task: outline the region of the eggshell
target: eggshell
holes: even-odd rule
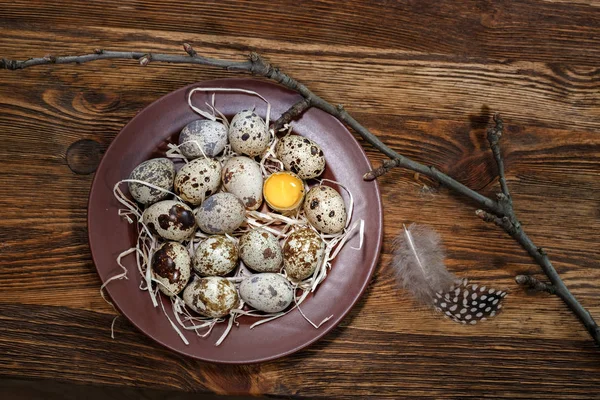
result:
[[[279,274],[273,273],[263,273],[254,275],[248,277],[241,282],[239,289],[240,297],[249,305],[257,310],[269,313],[276,313],[284,310],[293,302],[294,292],[293,287],[285,277]]]
[[[173,188],[173,182],[175,175],[175,167],[172,161],[166,158],[154,158],[146,161],[138,165],[130,174],[129,179],[133,179],[146,182],[171,192]],[[167,198],[169,193],[152,188],[142,184],[130,182],[128,184],[129,190],[133,198],[141,204],[148,205]]]
[[[231,310],[239,305],[239,297],[234,284],[224,278],[218,277],[196,278],[183,292],[183,299],[186,305],[199,314],[207,317],[218,318],[223,317],[229,314]]]
[[[142,221],[154,235],[157,235],[165,239],[179,241],[187,239],[194,233],[196,225],[194,215],[192,209],[185,204],[171,200],[163,200],[152,205],[145,210],[142,216]]]
[[[209,234],[218,234],[231,233],[243,223],[245,218],[245,207],[241,200],[233,194],[225,192],[221,192],[213,195],[206,199],[196,211],[196,222],[202,231]]]
[[[302,228],[289,235],[283,247],[283,254],[284,268],[289,279],[296,282],[304,280],[312,275],[324,257],[325,244],[318,234],[310,228]]]
[[[189,159],[203,157],[202,151],[209,157],[214,157],[223,151],[227,143],[227,139],[228,131],[225,125],[219,122],[215,121],[199,119],[191,122],[182,129],[179,139],[180,149],[183,155]],[[196,143],[187,143],[185,142],[195,141],[201,146],[202,152]]]
[[[334,234],[342,231],[346,225],[347,215],[346,209],[344,201],[339,192],[329,186],[319,185],[310,189],[305,197],[304,206],[305,215],[312,226],[321,232],[328,234]]]
[[[276,147],[276,154],[278,159],[283,162],[285,169],[295,173],[302,179],[309,179],[317,177],[323,173],[325,166],[325,160],[323,152],[319,145],[310,139],[297,135],[289,135],[280,139]]]
[[[265,230],[256,228],[246,233],[240,238],[239,245],[240,257],[248,268],[258,272],[278,272],[281,268],[283,257],[282,251],[277,238],[273,235]]]
[[[198,246],[195,252],[193,264],[194,270],[203,276],[222,276],[227,274],[233,270],[238,264],[238,249],[235,243],[224,236],[212,236],[201,242]]]
[[[304,182],[294,173],[287,171],[279,171],[281,172],[276,172],[267,177],[263,186],[263,197],[270,208],[285,215],[291,214],[299,208],[304,198]],[[277,194],[274,199],[269,199],[269,193],[270,189],[275,189],[274,192],[281,196],[285,191],[290,190],[294,191],[294,188],[298,188],[298,196],[296,201],[292,204],[288,206],[284,206],[276,204],[276,200]],[[283,183],[277,178],[286,178],[287,175],[288,183]],[[293,182],[294,187],[291,186],[290,182]]]
[[[151,266],[154,277],[159,282],[158,287],[161,292],[168,296],[174,296],[181,292],[186,285],[190,277],[191,271],[191,259],[187,250],[184,246],[177,242],[166,242],[155,252],[152,258]]]
[[[254,157],[263,153],[268,148],[270,141],[270,135],[267,129],[265,121],[252,110],[243,110],[234,116],[230,125],[228,134],[229,142],[234,152]]]
[[[221,165],[217,160],[203,157],[191,161],[182,167],[177,173],[174,183],[175,193],[179,195],[183,200],[193,205],[199,205],[208,197],[217,191],[221,182]]]
[[[259,164],[253,160],[247,157],[240,156],[230,158],[225,164],[222,171],[222,179],[225,190],[235,195],[243,201],[247,209],[252,210],[256,210],[261,206],[263,198],[262,190],[263,184],[263,176]]]

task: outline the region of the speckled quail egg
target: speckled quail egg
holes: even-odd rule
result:
[[[142,221],[148,228],[150,232],[165,239],[179,241],[187,239],[194,233],[196,225],[194,215],[192,209],[185,204],[171,200],[163,200],[152,205],[145,210],[142,216]]]
[[[323,152],[319,145],[310,139],[297,135],[289,135],[281,138],[276,147],[276,154],[278,159],[283,162],[285,169],[295,173],[302,179],[309,179],[317,177],[323,173],[325,166],[325,160]]]
[[[223,167],[222,174],[222,179],[225,190],[235,195],[243,201],[247,209],[252,210],[256,210],[261,206],[263,198],[262,192],[263,184],[263,179],[261,170],[259,164],[253,160],[247,157],[240,156],[230,158]]]
[[[225,192],[221,192],[213,195],[206,199],[196,211],[196,222],[202,231],[209,234],[218,234],[231,233],[243,223],[245,218],[245,207],[241,200],[233,194]]]
[[[183,293],[183,299],[186,305],[199,314],[207,317],[216,318],[224,317],[229,314],[231,310],[239,306],[239,297],[234,284],[225,278],[217,277],[207,277],[203,278],[198,278],[191,282],[185,289]]]
[[[255,156],[260,155],[268,148],[270,141],[270,136],[265,121],[252,110],[243,110],[235,115],[232,120],[230,125],[228,134],[229,142],[234,152],[250,156]]]
[[[246,303],[257,310],[269,313],[276,313],[284,310],[293,302],[294,291],[292,286],[284,276],[274,273],[262,273],[247,277],[241,283],[239,288],[240,296]]]
[[[201,276],[223,276],[234,270],[238,263],[238,249],[235,243],[231,240],[224,236],[211,236],[199,244],[195,252],[193,263],[193,267]]]
[[[185,126],[181,132],[179,139],[180,149],[183,155],[189,159],[203,157],[202,150],[207,157],[214,157],[223,151],[227,143],[227,139],[228,131],[226,126],[220,122],[200,119],[192,122]]]
[[[305,197],[304,206],[305,215],[312,226],[321,232],[328,234],[334,234],[343,230],[346,225],[347,215],[344,201],[339,192],[329,186],[319,185],[310,189]]]
[[[175,168],[173,162],[166,158],[155,158],[144,162],[138,165],[130,174],[129,179],[143,181],[166,190],[172,191],[175,174]],[[170,195],[166,192],[138,183],[130,182],[128,184],[129,190],[133,198],[140,203],[146,205],[151,204],[164,199]]]
[[[311,276],[321,262],[324,256],[325,244],[321,238],[316,232],[309,228],[302,228],[289,235],[283,247],[283,252],[284,268],[289,279],[293,281],[301,281]]]
[[[246,266],[257,272],[278,272],[281,268],[283,257],[282,250],[276,237],[272,234],[263,229],[256,228],[246,233],[240,238],[239,245],[240,257]]]
[[[174,183],[174,190],[183,200],[193,205],[199,205],[208,197],[217,191],[221,182],[221,165],[217,160],[203,157],[191,161],[182,167],[177,173]]]
[[[191,259],[187,250],[184,246],[177,242],[166,242],[155,252],[152,258],[151,266],[155,279],[159,282],[158,285],[159,290],[168,296],[174,296],[181,292],[187,284],[191,274]]]

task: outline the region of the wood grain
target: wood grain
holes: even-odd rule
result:
[[[292,356],[265,364],[233,367],[207,364],[187,359],[160,348],[122,319],[117,320],[115,340],[110,339],[110,324],[115,313],[99,296],[99,281],[87,246],[86,209],[92,174],[75,174],[67,165],[67,149],[78,140],[93,140],[101,153],[127,121],[153,100],[188,83],[232,75],[212,68],[152,64],[143,69],[134,63],[108,61],[82,65],[41,67],[15,72],[0,70],[0,376],[5,378],[50,379],[108,389],[158,389],[169,393],[205,392],[315,398],[387,397],[480,398],[588,398],[597,396],[600,354],[576,320],[555,296],[526,294],[512,281],[517,273],[537,273],[537,267],[511,239],[475,218],[473,206],[429,181],[402,170],[380,178],[385,210],[384,246],[380,264],[364,298],[340,326],[315,345]],[[97,48],[178,52],[183,41],[190,41],[205,55],[236,59],[255,49],[328,100],[343,104],[358,120],[403,154],[437,167],[488,196],[498,190],[494,164],[484,133],[492,111],[502,112],[507,128],[502,143],[508,179],[519,216],[535,242],[545,247],[570,289],[593,314],[600,317],[600,179],[600,46],[600,1],[330,2],[169,2],[168,8],[163,2],[26,2],[22,0],[2,3],[0,57],[21,59],[48,54],[76,54]],[[458,275],[511,291],[502,315],[474,327],[458,326],[420,308],[395,288],[390,268],[391,244],[402,222],[428,223],[441,233],[448,251],[448,267]],[[366,151],[374,165],[383,158],[367,146]]]
[[[174,390],[161,390],[135,387],[111,386],[65,383],[47,379],[20,379],[2,378],[0,382],[0,395],[4,398],[13,398],[35,400],[77,400],[83,398],[94,400],[103,400],[107,398],[114,400],[142,399],[153,400],[218,400],[224,397],[217,394],[186,392]],[[249,396],[226,396],[232,400],[247,400],[267,397]]]

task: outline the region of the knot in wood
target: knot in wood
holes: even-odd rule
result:
[[[104,149],[102,145],[96,141],[89,139],[82,139],[71,144],[67,150],[66,155],[66,161],[67,165],[75,174],[86,175],[94,172],[97,168],[101,160],[104,153]]]

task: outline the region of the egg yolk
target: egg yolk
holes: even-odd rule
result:
[[[296,207],[304,196],[304,186],[303,181],[294,175],[286,172],[273,173],[265,182],[263,192],[265,198],[272,207],[279,209],[288,209]]]

